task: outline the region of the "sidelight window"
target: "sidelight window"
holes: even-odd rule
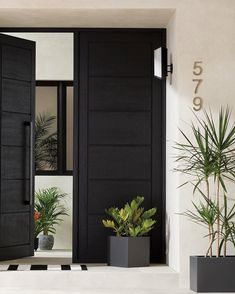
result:
[[[35,108],[36,106],[35,117],[35,159],[36,175],[59,175],[72,174],[73,164],[73,83],[69,81],[37,81],[36,85]]]

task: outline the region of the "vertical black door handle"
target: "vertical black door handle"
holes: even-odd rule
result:
[[[24,198],[24,202],[27,206],[32,204],[33,194],[33,164],[34,160],[33,159],[33,145],[34,141],[33,126],[33,122],[31,121],[26,121],[28,122],[24,122],[25,128],[27,129],[25,133],[25,139],[26,137],[25,144],[25,151],[26,149],[25,156],[26,154],[25,162],[26,166],[25,167],[25,181]],[[28,178],[29,175],[29,185],[27,184]]]

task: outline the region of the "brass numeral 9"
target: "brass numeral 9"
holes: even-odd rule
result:
[[[201,97],[194,97],[193,102],[193,106],[194,104],[193,109],[193,110],[198,111],[200,111],[202,109],[203,105],[203,101]]]

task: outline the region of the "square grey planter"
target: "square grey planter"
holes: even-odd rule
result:
[[[190,289],[196,292],[235,292],[235,280],[234,276],[235,266],[235,256],[219,257],[220,258],[212,257],[213,258],[208,257],[206,258],[202,256],[190,256]]]
[[[149,266],[150,262],[150,237],[122,237],[110,236],[108,240],[108,265],[112,266],[129,267],[142,267]]]

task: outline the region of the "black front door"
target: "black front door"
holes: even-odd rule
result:
[[[79,67],[75,75],[79,82],[75,91],[79,91],[78,98],[79,103],[75,103],[75,116],[79,117],[75,125],[75,138],[80,138],[75,142],[74,201],[74,261],[95,262],[105,262],[107,254],[107,237],[111,232],[102,227],[101,221],[105,216],[104,209],[115,205],[120,206],[138,195],[145,195],[145,209],[155,205],[158,209],[157,216],[157,225],[151,235],[151,262],[163,262],[165,258],[165,233],[164,220],[165,216],[164,199],[164,140],[165,82],[156,79],[153,75],[153,61],[154,49],[165,45],[165,30],[145,31],[104,31],[82,32],[77,36],[76,42],[79,58],[76,63]]]
[[[34,238],[33,229],[33,202],[34,180],[33,161],[34,105],[35,77],[35,43],[30,41],[8,36],[0,34],[0,58],[1,62],[0,81],[0,130],[1,134],[0,139],[1,165],[0,190],[1,188],[0,201],[0,260],[10,259],[33,255],[33,242]]]

